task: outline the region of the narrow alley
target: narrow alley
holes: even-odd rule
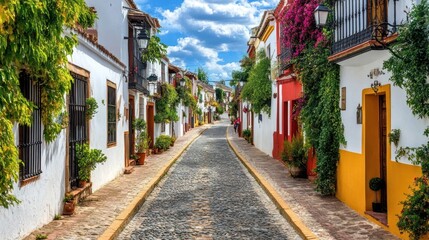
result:
[[[211,127],[199,137],[182,156],[151,195],[141,209],[131,221],[119,237],[119,239],[221,239],[225,238],[244,239],[301,239],[287,221],[283,218],[269,198],[240,162],[230,148],[225,138],[226,124]]]

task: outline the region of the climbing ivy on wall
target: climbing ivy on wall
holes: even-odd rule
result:
[[[390,79],[394,84],[404,89],[407,95],[407,103],[414,115],[420,118],[428,119],[429,115],[429,41],[429,5],[427,0],[422,0],[420,4],[414,6],[409,15],[409,22],[399,29],[399,35],[395,44],[391,50],[393,54],[388,60],[384,62],[384,68],[390,71],[392,75]],[[400,230],[409,232],[411,239],[418,239],[429,232],[429,214],[428,210],[429,194],[429,186],[428,182],[429,174],[429,141],[418,147],[400,147],[397,151],[398,155],[395,158],[408,157],[411,162],[422,166],[422,176],[415,178],[413,188],[411,188],[411,194],[407,196],[406,200],[402,202],[403,208],[397,224]],[[429,138],[429,128],[428,126],[422,134]]]
[[[167,45],[166,45],[160,41],[162,40],[158,37],[159,36],[153,35],[149,40],[147,48],[143,50],[141,60],[142,58],[142,62],[150,62],[152,63],[157,62],[159,63],[162,58],[163,57],[167,55]]]
[[[184,78],[185,80],[185,85],[184,87],[180,86],[177,87],[176,90],[178,97],[176,100],[177,101],[176,106],[180,101],[181,100],[183,101],[183,105],[191,108],[194,113],[197,109],[197,101],[193,95],[192,92],[192,80],[185,76]]]
[[[74,47],[77,43],[77,38],[72,34],[64,34],[64,26],[67,29],[80,27],[85,28],[92,25],[96,17],[94,13],[87,7],[84,0],[68,0],[56,1],[48,0],[30,1],[9,0],[0,2],[0,174],[0,206],[6,207],[19,202],[11,193],[13,182],[17,181],[20,162],[18,151],[15,145],[14,135],[12,129],[14,123],[29,125],[31,121],[31,114],[34,105],[26,100],[21,93],[19,83],[19,73],[25,71],[33,79],[39,81],[41,88],[41,100],[42,120],[44,127],[44,137],[47,142],[52,142],[62,129],[60,124],[55,121],[56,117],[60,114],[64,106],[65,95],[70,89],[72,78],[67,69],[67,56],[71,54]]]
[[[288,48],[292,50],[293,57],[292,62],[299,79],[302,82],[304,95],[303,98],[304,103],[300,115],[302,121],[306,139],[316,150],[317,158],[317,164],[316,171],[318,175],[316,182],[316,190],[323,195],[331,195],[335,194],[336,188],[336,164],[339,159],[339,147],[341,143],[345,143],[339,105],[339,84],[340,80],[339,71],[339,66],[333,63],[328,62],[327,58],[330,54],[330,37],[333,32],[317,28],[314,20],[313,11],[321,1],[317,0],[298,0],[293,2],[288,10],[282,17],[282,22],[285,27],[283,30],[284,40],[283,44]],[[324,4],[330,6],[330,1],[324,1]]]
[[[302,55],[294,61],[296,70],[303,85],[304,97],[305,102],[300,115],[303,124],[305,135],[310,144],[316,149],[317,159],[317,164],[316,171],[318,175],[316,182],[316,190],[323,195],[334,195],[336,190],[336,164],[339,159],[339,148],[341,143],[345,143],[339,105],[339,84],[340,80],[339,71],[339,66],[326,60],[331,51],[325,46],[319,45],[317,48],[309,47],[303,51]]]
[[[161,96],[156,101],[156,114],[154,118],[154,119],[156,123],[176,121],[179,119],[176,108],[178,103],[177,98],[178,100],[178,95],[175,89],[172,85],[165,83],[164,82],[161,86]]]
[[[248,82],[244,86],[242,90],[241,95],[242,99],[248,101],[252,104],[252,111],[258,114],[264,112],[270,115],[271,111],[271,99],[272,93],[270,76],[271,72],[271,66],[270,59],[267,57],[264,49],[258,50],[257,57],[258,59],[253,67],[250,71]]]

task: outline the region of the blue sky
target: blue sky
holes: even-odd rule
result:
[[[275,8],[279,0],[263,0],[259,1],[249,0],[135,0],[141,10],[159,19],[162,27],[160,35],[162,42],[168,45],[168,57],[173,64],[194,72],[199,67],[203,68],[209,74],[209,80],[214,81],[223,79],[227,80],[231,78],[231,71],[239,69],[239,60],[246,54],[250,28],[258,25],[262,14],[264,10]]]

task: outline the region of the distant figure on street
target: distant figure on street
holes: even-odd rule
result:
[[[234,124],[234,131],[237,132],[237,130],[240,124],[240,118],[239,117],[235,119]]]

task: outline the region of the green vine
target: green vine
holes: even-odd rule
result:
[[[96,99],[92,97],[86,99],[86,108],[87,106],[86,113],[86,118],[90,121],[97,112],[98,106]]]
[[[396,85],[405,90],[407,97],[406,102],[411,109],[413,114],[420,118],[428,119],[429,115],[429,85],[428,81],[429,71],[429,5],[427,0],[422,0],[420,4],[415,5],[409,15],[409,22],[399,29],[399,35],[396,42],[391,50],[394,55],[384,62],[384,68],[392,73],[390,80]],[[398,147],[396,161],[403,157],[407,157],[414,165],[421,165],[422,172],[422,176],[414,179],[414,187],[410,188],[412,193],[402,202],[403,209],[398,221],[397,225],[399,229],[410,233],[411,239],[418,239],[429,232],[429,187],[428,183],[429,171],[429,141],[418,147]],[[429,137],[429,127],[426,128],[422,135]]]
[[[162,57],[166,56],[167,52],[167,46],[161,42],[160,38],[158,36],[154,35],[149,40],[147,48],[143,50],[142,57],[142,62],[152,62],[150,63],[159,62],[162,58]]]
[[[11,194],[13,183],[17,181],[20,161],[17,149],[14,142],[14,136],[11,125],[15,122],[21,124],[30,125],[33,105],[25,99],[20,90],[19,75],[23,70],[32,78],[40,82],[41,92],[41,100],[42,120],[44,127],[44,137],[47,142],[52,142],[61,130],[61,124],[56,121],[57,117],[63,110],[65,95],[70,89],[72,79],[66,66],[68,61],[67,57],[72,53],[73,48],[77,43],[77,36],[64,34],[64,27],[71,28],[81,27],[86,28],[92,25],[96,17],[94,13],[88,8],[84,0],[64,1],[50,1],[46,0],[28,1],[9,0],[0,2],[0,119],[1,123],[0,140],[0,186],[0,206],[7,207],[19,201]]]
[[[176,89],[178,96],[176,106],[182,99],[184,106],[190,107],[194,112],[195,112],[197,108],[197,101],[193,95],[192,92],[192,82],[189,78],[185,76],[184,78],[185,80],[185,85],[184,87],[180,86],[179,85]]]
[[[154,118],[156,123],[175,121],[178,121],[178,116],[176,106],[177,108],[178,100],[177,102],[178,95],[175,89],[172,85],[165,83],[164,82],[161,86],[161,96],[160,98],[156,100],[156,114]]]
[[[316,47],[310,45],[303,51],[301,55],[294,60],[295,68],[303,84],[304,98],[305,102],[300,115],[303,125],[306,137],[310,144],[315,147],[317,155],[317,165],[316,170],[318,177],[316,180],[316,190],[323,195],[334,195],[336,191],[336,164],[339,158],[339,148],[341,143],[345,143],[339,105],[339,86],[340,78],[338,65],[328,62],[327,58],[330,53],[329,49],[321,44]]]
[[[248,82],[243,87],[241,94],[242,99],[249,101],[252,105],[252,111],[258,114],[264,112],[270,115],[271,111],[271,99],[272,93],[270,76],[271,72],[270,59],[267,57],[264,49],[261,49],[257,54],[258,61],[257,61],[252,69],[251,69]]]

